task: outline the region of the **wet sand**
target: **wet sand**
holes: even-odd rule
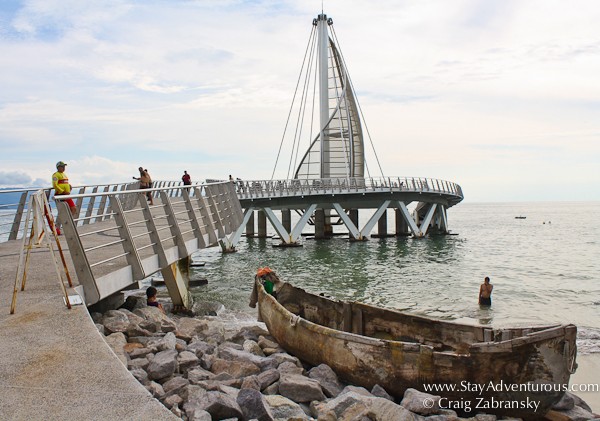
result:
[[[578,368],[575,374],[570,377],[570,386],[576,385],[580,387],[579,385],[595,385],[593,386],[600,389],[600,354],[595,354],[581,355],[577,357]],[[592,409],[596,414],[600,413],[600,391],[592,391],[588,392],[572,392],[576,395],[582,398]]]

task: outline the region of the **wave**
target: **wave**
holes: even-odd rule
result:
[[[597,353],[600,353],[600,329],[584,327],[579,327],[577,337],[577,346],[579,355],[585,355]]]

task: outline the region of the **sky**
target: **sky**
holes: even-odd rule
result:
[[[0,187],[48,186],[57,161],[65,161],[72,185],[128,182],[143,165],[155,180],[179,180],[186,169],[194,180],[227,178],[229,174],[247,180],[270,180],[313,22],[322,9],[332,20],[371,138],[366,145],[373,144],[385,176],[433,177],[459,183],[468,202],[600,200],[600,2],[593,0],[431,0],[409,1],[311,0],[297,1],[237,0],[0,0]],[[372,176],[380,175],[371,150],[366,157]],[[274,178],[286,178],[287,166],[279,164]]]

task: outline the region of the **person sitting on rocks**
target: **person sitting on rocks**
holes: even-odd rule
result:
[[[147,305],[149,306],[156,307],[164,313],[164,310],[162,304],[157,301],[157,290],[155,287],[151,286],[149,287],[148,287],[146,291],[147,301]]]

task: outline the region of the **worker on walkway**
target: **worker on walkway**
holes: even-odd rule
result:
[[[56,196],[65,195],[69,195],[71,192],[71,186],[69,182],[68,178],[65,172],[65,168],[67,164],[62,161],[56,162],[56,167],[57,171],[53,174],[52,179],[52,184],[55,192],[54,195]],[[69,205],[71,213],[74,218],[77,216],[77,207],[72,199],[68,199],[64,201]]]

